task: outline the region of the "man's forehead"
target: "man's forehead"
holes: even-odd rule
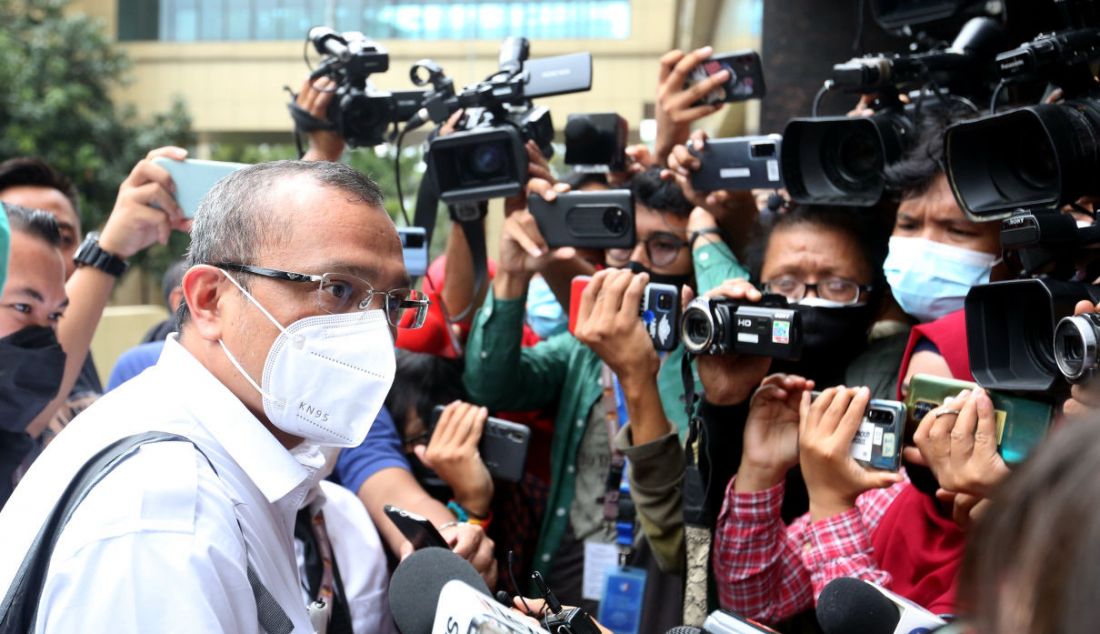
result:
[[[53,188],[34,185],[19,185],[0,190],[0,200],[33,209],[40,209],[48,212],[55,216],[60,224],[71,227],[75,229],[79,219],[71,202],[63,192]]]

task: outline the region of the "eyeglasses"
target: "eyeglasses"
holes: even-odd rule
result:
[[[802,300],[808,291],[813,290],[818,297],[846,305],[858,304],[861,292],[869,292],[874,288],[869,285],[861,285],[854,281],[838,277],[831,277],[823,279],[816,283],[807,283],[791,276],[784,276],[765,283],[764,288],[765,292],[776,293],[785,296],[789,300],[795,302]]]
[[[651,264],[656,267],[662,267],[670,265],[677,259],[681,250],[688,246],[688,242],[674,234],[663,232],[655,232],[644,240],[638,241],[645,245],[646,253]],[[624,264],[630,260],[633,249],[620,248],[606,250],[608,259],[616,263]]]
[[[314,295],[317,308],[329,314],[343,314],[355,311],[364,311],[379,307],[375,299],[381,297],[388,323],[396,328],[413,329],[421,327],[425,321],[430,302],[422,293],[413,289],[401,288],[384,291],[375,290],[367,281],[352,275],[333,273],[315,275],[291,272],[236,263],[217,263],[212,266],[226,270],[297,283],[314,283],[318,285]]]

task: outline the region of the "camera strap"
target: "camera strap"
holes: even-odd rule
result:
[[[705,450],[705,430],[701,419],[696,412],[697,398],[692,367],[694,355],[685,352],[681,365],[685,408],[689,421],[689,431],[685,446],[685,469],[682,492],[685,541],[685,579],[683,613],[683,623],[696,627],[701,627],[707,615],[708,597],[709,558],[712,540],[706,503],[706,489],[699,466],[699,452]]]
[[[14,634],[34,631],[40,599],[46,580],[53,551],[62,532],[77,508],[96,485],[125,460],[133,456],[142,445],[169,441],[190,443],[218,475],[214,465],[198,445],[186,437],[164,432],[150,431],[119,439],[98,452],[79,469],[62,494],[33,541],[0,606],[0,634]],[[261,629],[269,634],[289,634],[293,629],[293,623],[271,593],[263,584],[251,564],[247,564],[246,574],[256,601],[258,622]]]

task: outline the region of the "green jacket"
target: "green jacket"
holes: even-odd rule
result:
[[[598,356],[569,333],[563,333],[529,348],[521,348],[525,303],[523,299],[497,300],[491,294],[475,317],[467,344],[464,381],[470,400],[492,409],[523,410],[557,408],[551,452],[551,481],[547,506],[534,559],[535,569],[546,575],[569,521],[569,510],[574,497],[577,452],[584,434],[590,410],[603,395],[599,382],[602,364]],[[681,438],[686,434],[688,420],[684,411],[681,366],[684,350],[680,346],[666,356],[656,379],[666,417],[676,428]],[[730,262],[737,263],[724,243],[699,248],[695,253],[695,261],[705,265],[696,271],[700,288],[709,289],[729,277]],[[644,509],[638,508],[645,528]],[[696,392],[702,389],[696,376]]]

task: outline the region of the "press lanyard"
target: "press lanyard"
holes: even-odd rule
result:
[[[605,416],[611,459],[603,500],[604,520],[615,529],[616,542],[620,550],[620,561],[624,562],[633,547],[635,532],[634,513],[620,514],[621,502],[630,503],[630,494],[629,479],[626,474],[628,462],[623,454],[615,445],[615,438],[621,429],[629,423],[629,415],[624,392],[616,375],[604,364],[601,383],[604,391],[604,402],[607,409]]]

